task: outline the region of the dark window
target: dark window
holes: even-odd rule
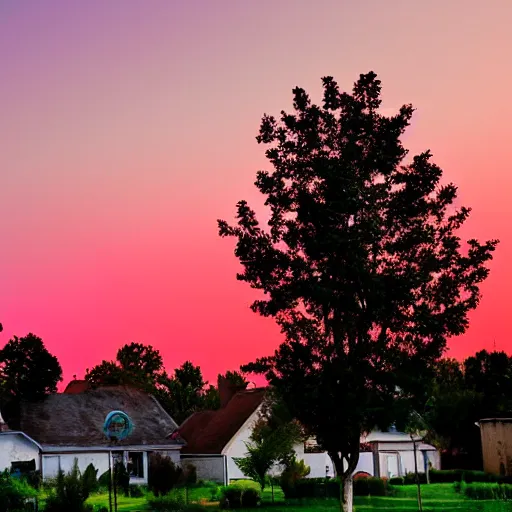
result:
[[[34,459],[30,461],[17,461],[11,462],[11,472],[15,473],[16,472],[20,472],[18,473],[24,474],[35,471],[36,470],[36,466],[35,459]]]
[[[139,478],[144,478],[143,457],[143,452],[128,452],[128,472],[130,477]]]

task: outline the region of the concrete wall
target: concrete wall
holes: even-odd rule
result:
[[[512,419],[496,419],[494,420],[482,420],[480,423],[482,447],[484,471],[498,475],[503,475],[512,476]]]
[[[225,460],[224,456],[220,455],[216,456],[209,456],[183,455],[181,459],[182,465],[191,464],[195,466],[198,480],[210,480],[224,485],[224,479],[225,467],[224,469]]]
[[[18,462],[35,460],[37,470],[40,470],[40,456],[38,447],[23,436],[19,434],[2,434],[0,437],[0,471],[11,470],[11,462]]]

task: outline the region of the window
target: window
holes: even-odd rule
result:
[[[144,478],[143,456],[143,452],[128,452],[128,467],[127,467],[130,477],[135,478]]]

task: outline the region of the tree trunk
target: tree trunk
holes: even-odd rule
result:
[[[353,477],[352,473],[357,465],[359,452],[356,454],[347,461],[347,468],[344,468],[343,457],[336,453],[328,453],[333,462],[338,478],[340,478],[340,510],[343,512],[353,512]]]
[[[342,492],[341,509],[344,512],[353,512],[353,479],[352,475],[349,475],[342,480],[341,489]]]
[[[415,468],[415,475],[417,486],[417,490],[418,508],[419,512],[422,512],[422,508],[421,487],[420,480],[418,471],[417,456],[417,449],[416,442],[413,437],[412,435],[411,437],[413,441],[413,448]]]

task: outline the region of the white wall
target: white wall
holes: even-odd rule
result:
[[[333,477],[335,473],[332,461],[328,454],[325,452],[320,453],[303,453],[303,455],[296,454],[298,459],[303,459],[306,464],[310,467],[310,473],[307,478],[322,478],[326,477],[326,467],[329,467],[328,474],[329,477]]]
[[[354,474],[360,472],[364,472],[374,476],[375,473],[374,468],[374,464],[373,453],[369,452],[362,452],[360,454],[358,463],[354,472]]]
[[[96,469],[98,469],[98,477],[109,469],[109,454],[106,452],[88,452],[86,453],[62,454],[49,454],[43,455],[42,464],[42,475],[44,479],[53,478],[57,477],[59,469],[66,473],[70,472],[73,466],[75,458],[77,458],[79,470],[83,472],[89,464],[93,464]]]
[[[12,433],[14,434],[4,434],[0,435],[0,471],[9,470],[11,469],[11,462],[18,462],[35,460],[36,466],[36,470],[40,470],[40,461],[39,448],[34,444],[21,435]]]

